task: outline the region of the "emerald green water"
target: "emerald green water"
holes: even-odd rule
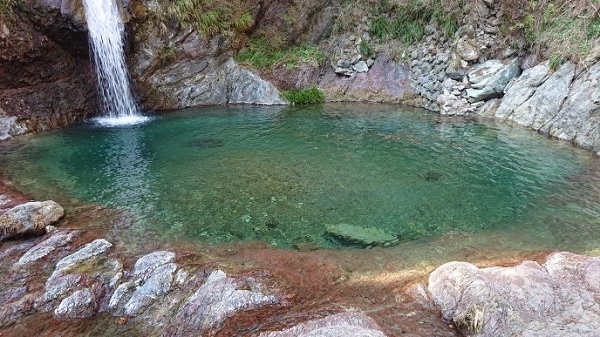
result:
[[[97,127],[91,123],[0,143],[0,170],[36,197],[68,202],[74,200],[128,210],[132,215],[134,224],[121,235],[142,235],[145,231],[169,239],[217,243],[244,240],[260,240],[282,247],[291,247],[294,242],[311,242],[322,248],[342,247],[342,243],[324,233],[326,225],[346,223],[358,226],[379,228],[395,235],[403,242],[457,232],[515,231],[545,243],[544,247],[579,250],[600,248],[600,179],[598,159],[586,152],[522,129],[458,119],[446,119],[430,113],[382,105],[328,105],[314,108],[274,107],[244,107],[210,108],[160,114],[147,124],[114,128]]]

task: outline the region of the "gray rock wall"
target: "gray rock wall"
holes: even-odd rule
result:
[[[134,48],[130,54],[130,71],[139,91],[139,98],[143,107],[149,110],[177,109],[202,106],[233,104],[259,104],[270,105],[287,103],[273,85],[236,64],[232,57],[232,52],[223,37],[204,38],[190,28],[174,27],[165,32],[154,19],[147,18],[134,23],[133,44]]]
[[[503,98],[498,108],[482,111],[481,115],[490,116],[506,121],[526,126],[541,133],[550,135],[593,151],[600,155],[600,87],[597,80],[600,75],[600,63],[579,71],[573,63],[568,62],[554,72],[550,68],[547,62],[524,71],[523,75],[517,78],[509,85]]]

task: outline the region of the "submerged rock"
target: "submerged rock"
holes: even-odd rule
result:
[[[190,141],[186,143],[186,146],[190,147],[201,148],[212,148],[221,147],[225,144],[222,140],[218,139],[206,138],[208,139],[195,139]]]
[[[258,336],[262,337],[384,337],[386,336],[374,320],[363,314],[356,312],[346,312],[319,319],[303,323],[282,331],[263,333]]]
[[[54,201],[50,200],[41,202],[30,202],[13,207],[0,216],[0,238],[7,238],[25,234],[44,234],[47,226],[54,224],[64,216],[64,209]]]
[[[365,247],[370,246],[388,246],[398,242],[397,236],[388,233],[381,229],[372,227],[364,227],[347,224],[339,224],[337,225],[328,225],[326,229],[326,233],[347,242]]]
[[[495,267],[480,269],[470,263],[462,262],[450,262],[438,268],[430,275],[428,289],[431,302],[439,309],[443,317],[469,333],[481,336],[600,336],[600,257],[589,257],[568,253],[557,253],[549,255],[543,265],[533,261],[526,261],[516,267]]]

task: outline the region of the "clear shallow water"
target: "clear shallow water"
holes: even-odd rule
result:
[[[383,229],[405,242],[452,233],[510,233],[512,241],[527,235],[526,243],[539,242],[539,248],[580,251],[600,249],[600,178],[598,160],[588,153],[519,128],[487,125],[462,119],[446,119],[421,111],[411,111],[384,105],[329,105],[315,108],[253,107],[212,108],[163,114],[144,124],[117,128],[105,128],[87,124],[0,144],[0,170],[39,198],[52,198],[60,202],[75,199],[128,210],[134,215],[134,226],[122,233],[129,236],[150,232],[166,238],[214,243],[244,240],[261,240],[282,247],[291,247],[294,242],[311,242],[322,248],[341,248],[342,244],[324,233],[326,225],[343,223]]]

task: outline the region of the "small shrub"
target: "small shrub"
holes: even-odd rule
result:
[[[380,39],[391,38],[397,39],[406,44],[411,44],[422,40],[425,35],[425,26],[432,20],[436,22],[447,34],[451,35],[458,29],[461,12],[461,8],[463,3],[459,0],[444,0],[442,5],[438,1],[420,0],[398,1],[393,2],[383,0],[372,10],[369,31],[373,37]]]
[[[293,90],[285,91],[282,93],[284,97],[294,105],[309,105],[320,104],[325,101],[325,96],[323,92],[315,86],[308,89]]]
[[[359,45],[359,51],[362,56],[368,58],[374,56],[374,50],[372,46],[367,41],[363,40],[362,40]]]

